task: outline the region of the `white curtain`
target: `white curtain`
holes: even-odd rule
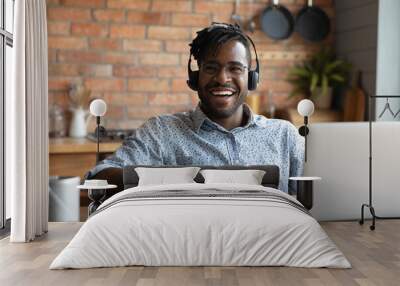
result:
[[[14,35],[14,53],[13,94],[6,100],[6,187],[11,189],[11,231],[10,242],[25,242],[30,241],[46,232],[48,228],[48,69],[47,44],[46,0],[19,0],[15,2]]]

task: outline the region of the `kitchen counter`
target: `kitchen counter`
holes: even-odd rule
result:
[[[316,109],[312,115],[309,119],[309,124],[315,123],[328,122],[338,122],[343,121],[343,115],[341,111],[332,110]],[[290,109],[281,109],[276,111],[275,118],[283,119],[292,122],[293,125],[298,128],[304,124],[304,117],[302,117],[294,107]],[[270,114],[264,113],[263,115],[267,117],[267,118],[271,118]]]
[[[328,122],[338,122],[343,121],[343,116],[341,112],[333,110],[326,110],[316,109],[309,119],[309,124],[315,123]],[[298,128],[304,124],[304,117],[303,117],[299,114],[298,113],[297,109],[289,109],[289,114],[291,118],[293,124]]]
[[[96,153],[97,147],[97,143],[88,139],[84,138],[76,138],[67,137],[63,138],[49,138],[49,154],[57,154],[74,153],[72,154],[81,153]],[[100,144],[99,148],[101,153],[111,153],[115,151],[121,144],[121,142],[105,142]]]
[[[96,165],[96,159],[97,143],[86,138],[73,138],[67,137],[63,138],[49,138],[49,176],[79,176],[82,180],[87,171],[88,171]],[[105,158],[111,154],[121,145],[122,141],[117,141],[115,142],[108,142],[100,143],[99,147],[101,158]],[[89,202],[87,196],[87,192],[81,192],[80,197],[81,206],[87,206]]]
[[[96,164],[96,157],[97,143],[85,138],[72,138],[67,137],[63,138],[49,138],[49,172],[50,176],[78,176],[83,178],[84,174]],[[110,142],[100,143],[99,150],[100,148],[101,157],[103,158],[111,154],[122,144],[121,140],[116,142]]]

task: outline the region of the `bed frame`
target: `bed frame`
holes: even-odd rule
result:
[[[256,165],[242,166],[238,165],[220,166],[207,166],[184,166],[186,167],[199,167],[203,169],[237,170],[252,169],[262,170],[267,171],[262,180],[262,185],[266,187],[271,187],[277,189],[279,185],[279,167],[274,165]],[[123,190],[130,188],[138,186],[139,179],[138,175],[134,169],[138,167],[159,168],[178,168],[183,166],[159,166],[137,165],[131,165],[123,168]],[[121,191],[121,187],[115,190],[111,190],[106,193],[105,190],[92,190],[88,198],[91,200],[91,206],[89,206],[89,216],[96,211],[97,208],[104,200]],[[194,182],[200,183],[204,183],[204,179],[200,173],[194,178]]]
[[[279,184],[279,167],[274,165],[251,165],[247,166],[235,165],[229,165],[227,166],[185,166],[183,167],[199,167],[202,169],[214,169],[227,170],[254,169],[267,171],[262,180],[262,185],[266,187],[278,188]],[[124,189],[135,187],[138,185],[139,178],[137,174],[134,169],[137,167],[170,168],[178,168],[183,166],[152,166],[137,165],[135,166],[130,166],[124,167],[123,172],[123,179]],[[198,183],[204,183],[204,179],[200,173],[193,179]]]

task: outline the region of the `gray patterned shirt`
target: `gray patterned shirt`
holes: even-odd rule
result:
[[[248,106],[244,104],[244,109],[249,119],[245,126],[227,130],[211,120],[203,113],[199,106],[194,110],[170,115],[163,115],[149,119],[129,137],[124,141],[122,145],[113,155],[102,161],[87,174],[91,177],[103,169],[111,167],[122,167],[130,165],[277,165],[280,169],[280,178],[279,189],[288,193],[288,176],[301,176],[303,171],[304,151],[304,138],[299,135],[296,127],[287,121],[276,119],[268,119],[260,115],[253,114]]]

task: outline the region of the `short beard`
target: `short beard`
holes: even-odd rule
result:
[[[222,110],[214,109],[208,100],[208,97],[203,95],[204,90],[199,90],[198,94],[199,96],[200,102],[200,106],[202,110],[209,118],[222,119],[228,118],[232,116],[237,110],[245,101],[245,99],[246,95],[240,95],[237,100],[235,104],[232,108]],[[234,95],[232,96],[236,96],[238,95]]]

